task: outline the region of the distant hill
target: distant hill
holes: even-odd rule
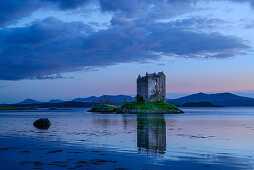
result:
[[[38,108],[50,108],[54,107],[58,108],[73,107],[93,107],[94,105],[94,103],[92,102],[82,102],[66,101],[68,102],[54,103],[41,103],[25,104],[6,104],[1,106],[21,107],[25,107]]]
[[[57,99],[53,99],[48,102],[50,103],[61,103],[65,101]]]
[[[254,106],[254,98],[244,97],[240,96],[230,93],[220,93],[214,94],[196,93],[198,94],[194,94],[183,97],[176,99],[168,99],[167,102],[177,105],[181,105],[185,103],[190,103],[209,102],[213,104],[213,105],[226,106]]]
[[[92,96],[91,97],[83,98],[76,98],[71,101],[80,102],[92,102],[96,100],[97,98],[98,100],[98,97]]]
[[[101,102],[106,101],[110,103],[118,103],[131,102],[136,100],[135,98],[130,96],[124,95],[102,95],[104,96],[97,97],[93,96],[86,98],[77,98],[72,100],[72,101],[79,102]]]
[[[214,105],[210,102],[203,102],[193,103],[189,102],[191,103],[185,103],[181,105],[178,106],[181,107],[220,107],[222,106]]]
[[[104,95],[99,97],[93,96],[85,98],[78,98],[74,99],[71,101],[65,101],[57,99],[53,99],[48,102],[43,102],[37,101],[33,99],[26,99],[23,101],[15,104],[11,104],[11,105],[16,106],[24,105],[28,106],[43,107],[61,107],[59,106],[66,107],[79,107],[77,106],[86,107],[94,105],[91,103],[104,103],[117,104],[121,104],[127,102],[131,102],[136,100],[135,98],[130,96],[124,95]]]
[[[206,104],[208,108],[208,105],[213,104],[210,106],[254,106],[254,98],[246,97],[239,96],[231,93],[222,93],[212,94],[198,93],[175,99],[167,99],[167,102],[176,105],[180,106],[184,105],[185,106],[192,105],[192,106],[196,105],[196,107],[204,107]],[[47,103],[42,102],[31,99],[27,99],[23,101],[16,104],[17,105],[30,105],[42,107],[48,106],[52,107],[56,106],[71,107],[71,106],[76,107],[80,106],[84,107],[85,106],[87,107],[92,105],[92,103],[103,103],[118,104],[122,104],[126,102],[130,102],[135,101],[135,98],[130,96],[124,95],[104,95],[99,97],[93,96],[85,98],[78,98],[74,99],[71,101],[67,102],[57,99],[55,99],[51,100]]]
[[[42,102],[31,99],[26,99],[23,101],[16,104],[37,104],[42,103]]]

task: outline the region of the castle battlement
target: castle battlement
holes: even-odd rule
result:
[[[158,101],[165,101],[166,97],[166,77],[164,73],[163,72],[159,72],[157,75],[156,73],[148,74],[147,72],[145,76],[141,76],[139,75],[137,79],[137,95],[141,96],[144,100],[149,102]]]

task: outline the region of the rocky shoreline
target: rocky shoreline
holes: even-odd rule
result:
[[[123,110],[120,112],[117,113],[133,114],[179,114],[184,113],[183,111],[179,109],[180,110],[152,110],[154,111],[146,110]]]

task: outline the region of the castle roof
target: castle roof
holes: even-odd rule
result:
[[[158,72],[158,76],[159,76],[165,73],[161,72]]]
[[[150,74],[145,75],[147,76],[154,76],[154,73]]]
[[[147,71],[145,76],[140,76],[140,75],[139,73],[138,79],[140,79],[146,77],[151,77],[163,75],[165,74],[162,72],[158,72],[158,74],[154,73],[149,73]]]

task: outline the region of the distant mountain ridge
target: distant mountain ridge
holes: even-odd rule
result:
[[[224,106],[254,106],[254,98],[246,97],[239,96],[231,93],[218,93],[214,94],[196,93],[198,94],[194,94],[183,97],[176,99],[168,99],[167,102],[177,105],[181,105],[185,103],[190,103],[190,102],[194,103],[205,102],[209,102],[215,105]]]
[[[100,102],[107,101],[113,103],[118,103],[131,102],[136,100],[135,97],[133,97],[126,95],[104,95],[99,97],[93,96],[85,98],[77,98],[72,100],[72,101],[81,102]]]
[[[16,104],[37,104],[42,103],[42,102],[32,99],[26,99],[22,101]]]
[[[97,96],[92,96],[84,98],[76,98],[70,101],[71,102],[101,102],[118,103],[131,102],[136,100],[135,97],[133,97],[126,95],[102,95],[104,96],[95,97]],[[26,100],[16,103],[17,104],[31,104],[48,103],[62,103],[67,102],[59,99],[54,99],[50,100],[47,102],[43,102],[32,99],[24,99]]]
[[[167,102],[176,105],[182,105],[186,103],[192,103],[209,102],[213,104],[213,105],[222,106],[254,106],[254,98],[246,97],[244,97],[230,93],[219,93],[213,94],[197,93],[195,94],[194,94],[183,97],[176,99],[167,99]],[[135,97],[130,96],[126,95],[104,95],[99,97],[93,96],[85,98],[76,98],[69,102],[71,102],[96,103],[105,103],[120,104],[122,103],[135,101]],[[31,99],[27,99],[23,101],[16,104],[29,104],[56,103],[64,103],[66,102],[58,99],[56,99],[51,100],[48,102],[42,102],[35,100]]]
[[[53,99],[48,102],[49,103],[61,103],[65,101],[57,99]]]

